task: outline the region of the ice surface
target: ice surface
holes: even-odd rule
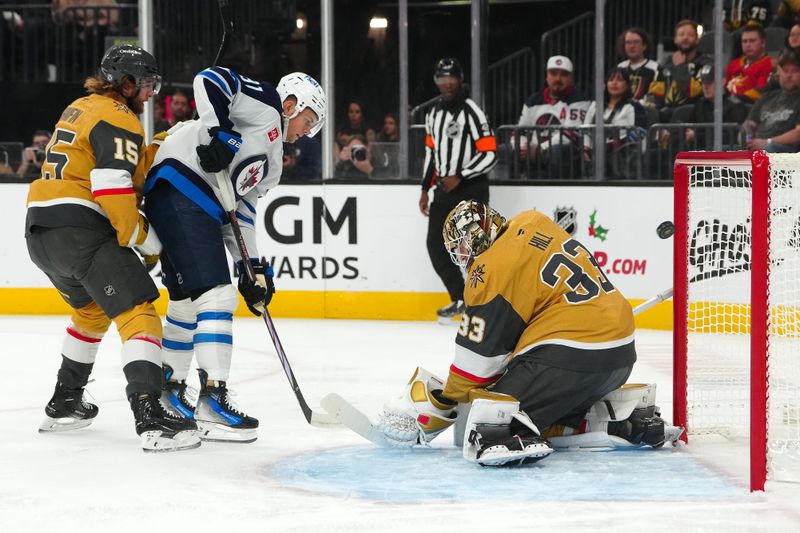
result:
[[[260,419],[259,440],[252,444],[205,444],[197,450],[167,454],[143,454],[125,398],[117,334],[111,331],[101,345],[90,391],[101,410],[93,426],[71,433],[41,435],[36,432],[55,381],[65,317],[1,317],[4,377],[0,400],[0,531],[146,532],[155,530],[248,532],[473,531],[800,531],[800,486],[769,482],[767,494],[750,494],[747,489],[747,455],[741,443],[698,439],[683,449],[627,452],[557,452],[538,464],[519,469],[487,469],[465,463],[447,433],[438,438],[433,449],[402,451],[377,449],[350,431],[310,428],[298,408],[262,322],[255,319],[235,320],[235,348],[231,383],[243,408]],[[451,361],[454,329],[433,323],[279,319],[275,323],[301,388],[312,408],[328,392],[338,392],[369,414],[377,413],[383,401],[399,392],[417,365],[444,376]],[[642,331],[637,333],[638,362],[631,380],[659,383],[658,401],[668,418],[671,399],[671,333]]]

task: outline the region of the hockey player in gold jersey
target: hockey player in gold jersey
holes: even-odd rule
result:
[[[417,369],[403,396],[385,406],[379,426],[388,439],[398,444],[428,441],[455,422],[457,404],[472,404],[465,427],[464,456],[485,466],[539,460],[561,446],[612,447],[632,445],[660,446],[665,440],[665,426],[655,407],[655,385],[624,385],[636,360],[633,313],[630,304],[605,275],[589,251],[546,216],[535,211],[526,211],[507,221],[491,207],[474,201],[463,201],[449,214],[444,226],[444,242],[454,262],[466,270],[465,310],[456,339],[455,356],[445,383],[423,369]]]
[[[160,78],[155,58],[137,46],[125,45],[111,47],[103,57],[98,75],[86,79],[87,96],[76,100],[63,111],[47,149],[41,177],[31,184],[27,202],[26,239],[31,260],[44,272],[74,311],[62,344],[62,361],[55,392],[45,410],[47,417],[39,430],[43,432],[75,429],[89,425],[98,412],[97,406],[84,400],[83,394],[101,340],[113,320],[123,342],[121,363],[128,383],[126,390],[145,452],[195,447],[200,445],[193,423],[167,414],[160,405],[161,371],[161,323],[151,302],[158,298],[158,290],[134,249],[149,262],[157,260],[162,245],[139,210],[147,160],[142,126],[137,116],[143,109],[143,104],[159,90]]]

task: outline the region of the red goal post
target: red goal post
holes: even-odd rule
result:
[[[674,371],[673,380],[675,424],[687,427],[688,440],[692,435],[717,434],[749,442],[750,490],[763,490],[767,479],[800,481],[800,154],[770,154],[759,152],[680,152],[674,163]]]

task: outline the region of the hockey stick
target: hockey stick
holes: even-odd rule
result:
[[[389,447],[390,445],[384,436],[371,421],[368,416],[356,408],[349,402],[335,392],[327,395],[321,400],[321,404],[324,409],[329,412],[332,417],[346,427],[373,443],[380,447]]]
[[[292,369],[276,331],[270,315],[265,306],[262,312],[262,317],[270,334],[279,359],[307,422],[313,426],[328,427],[340,425],[337,420],[326,413],[316,412],[309,407],[294,376]],[[225,171],[214,173],[220,193],[220,201],[228,217],[242,260],[246,275],[250,283],[255,283],[256,277],[236,215],[236,203],[232,184]],[[218,64],[223,55],[228,43],[228,38],[234,31],[233,21],[231,17],[229,0],[218,0],[223,29],[222,41],[214,61],[214,66]]]
[[[639,305],[633,309],[633,314],[637,315],[666,300],[673,296],[673,288],[669,288],[644,302]]]

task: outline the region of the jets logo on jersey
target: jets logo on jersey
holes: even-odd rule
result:
[[[470,283],[471,287],[476,288],[479,283],[484,283],[483,275],[485,274],[485,269],[483,263],[474,269],[470,274]]]
[[[253,164],[244,171],[238,181],[237,188],[239,194],[244,195],[251,189],[257,185],[261,178],[261,172],[263,165],[261,164]]]
[[[268,137],[270,142],[274,141],[279,137],[279,133],[277,128],[274,128],[268,132]]]

